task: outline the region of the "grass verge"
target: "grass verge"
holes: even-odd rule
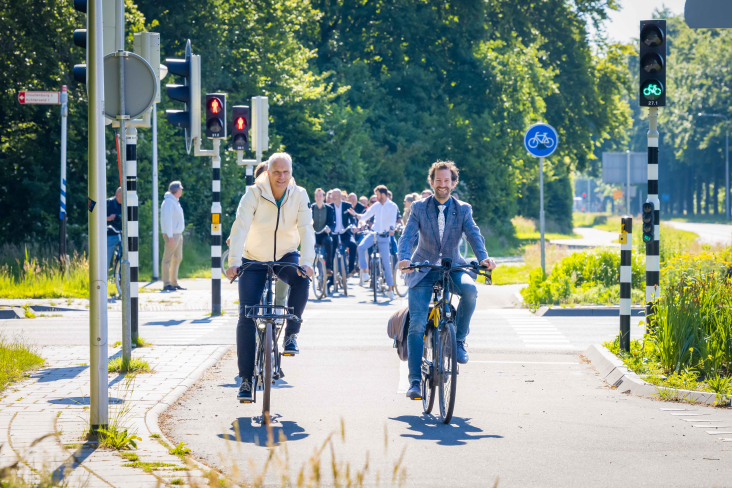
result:
[[[147,362],[139,358],[132,358],[128,361],[124,361],[122,357],[118,357],[108,362],[108,371],[111,373],[146,373],[151,372],[151,368]]]
[[[133,346],[137,348],[148,347],[152,345],[153,344],[140,337],[138,337],[136,341],[133,341]],[[122,346],[122,341],[117,341],[111,345],[114,348]]]
[[[0,334],[0,392],[2,392],[10,383],[27,377],[29,371],[36,369],[44,365],[45,360],[37,354],[35,348],[20,340],[9,340]]]

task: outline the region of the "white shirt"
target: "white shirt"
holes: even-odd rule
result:
[[[336,220],[335,229],[335,233],[340,233],[343,231],[342,218],[342,201],[340,206],[336,206],[335,203],[332,204],[335,211],[335,222]]]
[[[387,199],[385,204],[382,204],[378,201],[370,207],[365,213],[361,215],[361,220],[367,220],[372,217],[374,217],[374,223],[372,230],[379,233],[386,231],[392,230],[396,227],[396,223],[398,211],[397,205],[391,200]]]

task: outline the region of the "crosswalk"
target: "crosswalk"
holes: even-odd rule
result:
[[[236,327],[237,316],[222,316],[183,320],[151,320],[141,324],[140,330],[140,334],[155,345],[166,345],[199,344],[204,337],[210,333],[215,331],[223,326]]]
[[[565,335],[558,329],[546,318],[535,316],[525,309],[501,309],[494,311],[497,315],[508,323],[519,337],[527,349],[573,349],[572,345]]]

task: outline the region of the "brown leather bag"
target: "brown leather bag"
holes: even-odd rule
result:
[[[393,314],[388,323],[387,332],[390,338],[394,340],[394,348],[397,349],[397,354],[402,361],[408,361],[408,356],[407,341],[409,325],[409,308],[406,307]]]

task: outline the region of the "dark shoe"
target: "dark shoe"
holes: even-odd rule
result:
[[[170,285],[166,285],[163,289],[162,291],[172,292],[177,291],[177,288],[174,287]]]
[[[174,288],[177,290],[185,290],[187,289],[178,285],[177,284]]]
[[[297,334],[293,334],[289,335],[286,335],[284,339],[284,356],[293,356],[300,353],[297,342]]]
[[[465,364],[469,362],[469,357],[468,353],[466,349],[467,344],[463,341],[457,341],[457,362],[461,364]]]
[[[413,381],[409,389],[405,395],[412,400],[421,400],[422,398],[420,381]]]
[[[243,380],[237,394],[237,398],[240,403],[252,403],[253,399],[253,390],[251,380]]]

